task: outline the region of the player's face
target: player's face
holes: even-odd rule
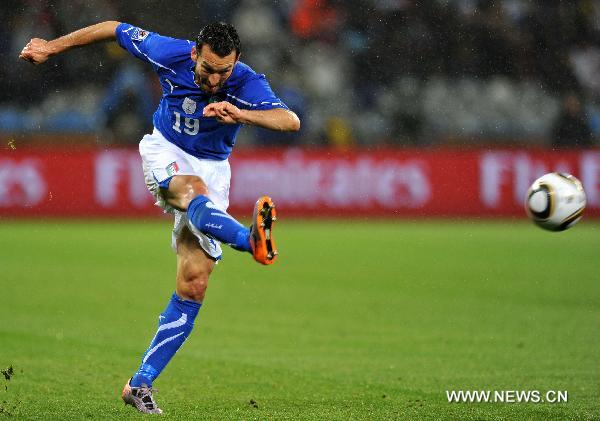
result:
[[[195,74],[195,82],[200,86],[203,91],[213,94],[219,90],[230,76],[238,57],[235,50],[225,57],[221,57],[214,53],[208,45],[203,45],[199,53],[194,46],[192,50],[192,59],[196,61]]]

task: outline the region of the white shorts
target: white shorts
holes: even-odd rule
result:
[[[217,260],[221,258],[222,250],[218,241],[200,232],[188,221],[187,213],[175,209],[166,203],[160,192],[159,184],[175,175],[195,175],[201,178],[208,187],[208,196],[215,205],[223,211],[227,210],[229,203],[229,193],[231,173],[228,160],[221,161],[201,159],[195,157],[187,153],[166,139],[155,127],[153,133],[144,136],[139,145],[140,154],[142,158],[143,168],[146,185],[157,201],[156,205],[162,208],[165,212],[172,213],[175,218],[171,244],[173,249],[177,251],[177,238],[182,229],[187,225],[193,234],[198,238],[199,244],[208,255]]]

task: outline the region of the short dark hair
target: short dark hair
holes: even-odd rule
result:
[[[236,57],[239,57],[241,50],[241,43],[239,37],[235,28],[230,24],[222,22],[216,22],[207,25],[201,30],[196,39],[196,47],[199,55],[203,45],[205,44],[209,46],[212,51],[220,57],[224,57],[230,54],[234,49],[236,52]]]

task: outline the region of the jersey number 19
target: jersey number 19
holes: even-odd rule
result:
[[[183,133],[190,135],[197,135],[199,131],[199,127],[200,123],[199,119],[184,117],[184,122]],[[182,133],[181,120],[181,115],[178,111],[174,111],[175,117],[175,122],[172,128],[179,133]]]

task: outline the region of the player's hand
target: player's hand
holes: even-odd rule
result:
[[[212,103],[206,106],[203,110],[203,117],[214,117],[220,122],[224,124],[233,124],[242,123],[242,111],[237,107],[230,103],[226,101]]]
[[[34,38],[24,47],[19,56],[19,58],[37,65],[43,63],[48,60],[51,54],[51,51],[48,45],[49,42],[43,39]]]

